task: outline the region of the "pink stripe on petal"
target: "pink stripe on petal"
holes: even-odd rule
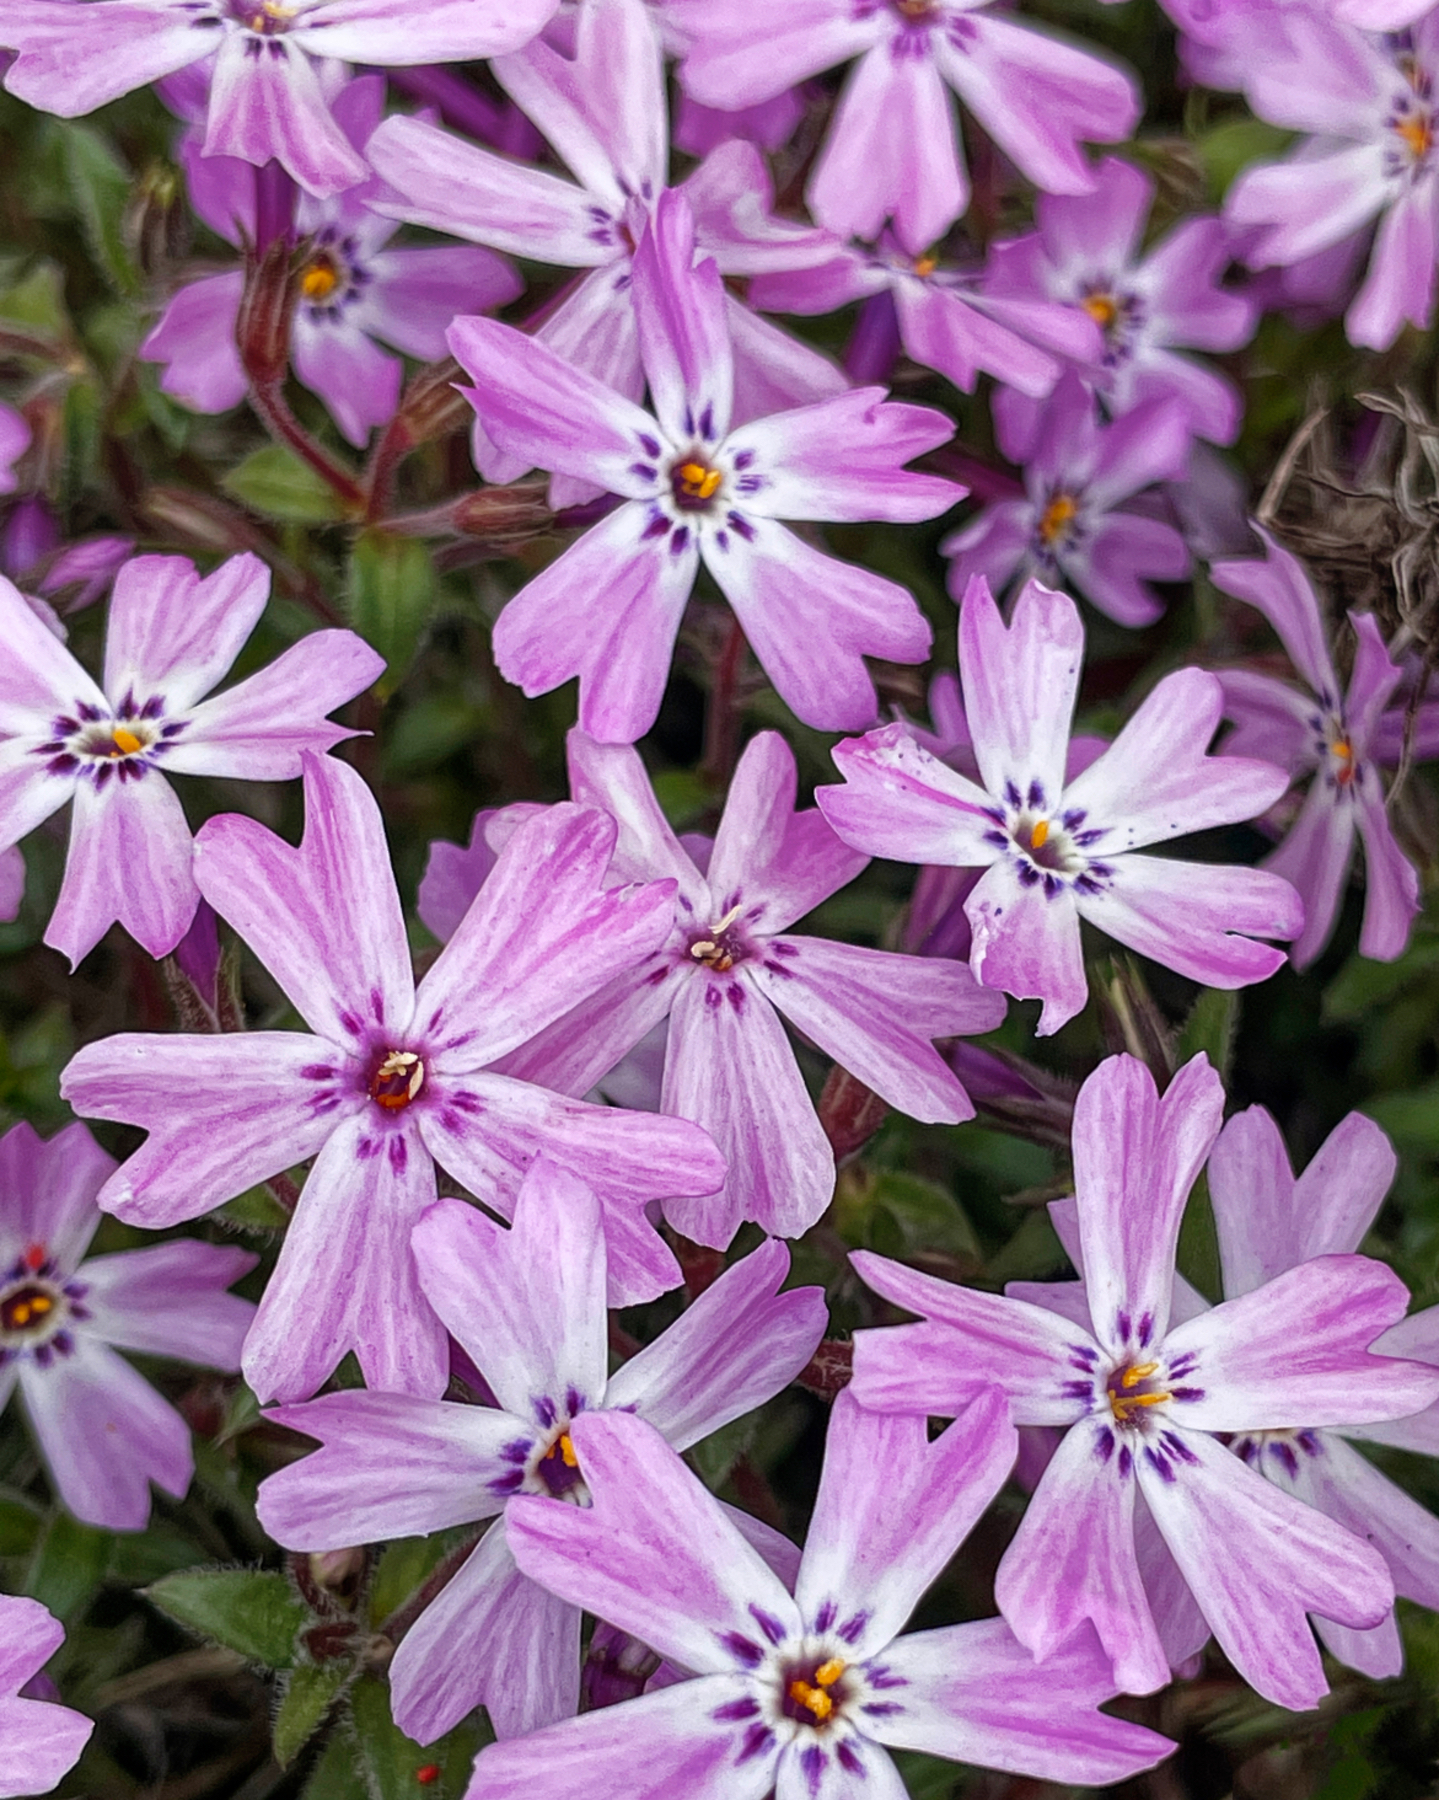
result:
[[[964,594],[959,625],[959,655],[966,716],[984,786],[997,798],[1012,784],[1024,796],[1036,781],[1041,789],[1040,808],[1055,807],[1064,788],[1066,754],[1083,655],[1084,631],[1074,600],[1035,581],[1028,582],[1013,605],[1010,624],[1006,625],[984,579],[974,578]]]
[[[91,1259],[84,1264],[85,1306],[91,1317],[89,1329],[115,1347],[144,1354],[166,1356],[228,1371],[239,1370],[243,1342],[256,1313],[253,1303],[225,1291],[254,1267],[259,1258],[242,1248],[181,1239],[141,1249]]]
[[[3,33],[6,44],[21,52],[5,76],[5,88],[38,109],[65,117],[76,117],[210,55],[215,45],[212,35],[194,30],[190,21],[164,0],[154,4],[113,3],[79,12],[71,0],[22,0],[7,7]]]
[[[324,198],[359,184],[370,172],[329,110],[314,62],[289,34],[254,40],[241,32],[224,32],[212,72],[204,154],[233,156],[260,166],[273,159],[281,164],[305,191]],[[268,54],[250,54],[251,44]]]
[[[665,190],[659,197],[633,259],[633,299],[641,353],[655,412],[670,441],[681,447],[691,440],[714,445],[728,433],[733,404],[733,357],[726,324],[724,292],[717,264],[708,256],[696,265],[695,218],[683,190]]]
[[[1051,894],[1042,882],[1028,888],[1020,883],[1015,862],[1006,857],[987,869],[964,905],[972,934],[970,968],[982,985],[1009,993],[1018,998],[1040,998],[1044,1003],[1036,1035],[1050,1036],[1085,1008],[1088,994],[1079,929],[1079,912],[1071,889]]]
[[[0,575],[0,641],[4,642],[6,655],[0,662],[0,735],[48,733],[50,723],[57,713],[69,714],[79,702],[105,711],[105,698],[92,679],[11,582]],[[56,0],[68,6],[71,0]]]

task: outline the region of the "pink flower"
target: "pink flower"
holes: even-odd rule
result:
[[[117,1166],[82,1124],[73,1124],[44,1142],[23,1122],[0,1138],[0,1406],[18,1390],[52,1477],[68,1510],[87,1523],[113,1530],[143,1530],[150,1516],[150,1480],[179,1500],[188,1490],[194,1467],[189,1426],[116,1350],[163,1356],[228,1370],[238,1369],[241,1344],[256,1310],[252,1304],[224,1291],[254,1266],[258,1258],[241,1249],[178,1239],[146,1249],[82,1260],[101,1217],[96,1197]]]
[[[1066,766],[1085,637],[1075,602],[1032,581],[1019,594],[1008,629],[982,577],[974,578],[961,608],[959,658],[967,721],[982,785],[947,767],[897,724],[840,744],[833,753],[846,785],[818,789],[818,804],[843,840],[870,854],[923,864],[985,870],[964,907],[973,932],[970,967],[983,984],[1045,1001],[1038,1034],[1050,1035],[1082,1009],[1088,993],[1080,939],[1081,917],[1134,950],[1209,986],[1234,989],[1265,978],[1283,963],[1283,953],[1255,937],[1292,938],[1302,928],[1302,905],[1288,881],[1258,870],[1133,854],[1190,832],[1257,816],[1285,790],[1286,772],[1266,762],[1206,753],[1220,719],[1223,695],[1218,678],[1193,667],[1163,677],[1110,747],[1072,779]]]
[[[1098,57],[1054,36],[1016,24],[979,0],[702,0],[670,0],[665,13],[690,45],[680,76],[687,91],[705,104],[734,108],[756,104],[825,69],[858,57],[807,191],[814,216],[839,235],[875,239],[889,217],[902,248],[916,256],[942,235],[968,205],[969,193],[946,84],[954,89],[1001,148],[1036,185],[1050,192],[1087,193],[1094,184],[1080,141],[1118,142],[1128,136],[1139,114],[1138,95],[1130,78]]]
[[[277,160],[308,192],[325,196],[362,182],[369,172],[329,107],[350,62],[383,66],[470,60],[517,49],[545,25],[558,0],[289,0],[16,0],[8,0],[0,24],[0,44],[20,52],[5,76],[6,89],[43,110],[71,118],[172,73],[213,58],[203,153],[230,156],[258,165]]]
[[[826,556],[780,524],[779,518],[920,520],[944,511],[964,490],[936,477],[904,471],[904,462],[950,437],[950,421],[935,411],[883,402],[883,390],[864,389],[732,428],[734,364],[720,274],[711,258],[694,265],[694,221],[683,195],[662,195],[635,259],[632,297],[655,416],[527,335],[488,319],[459,319],[449,334],[451,348],[476,384],[468,393],[490,437],[526,460],[619,493],[625,501],[511,600],[493,631],[500,672],[533,696],[580,677],[580,726],[606,742],[631,742],[650,728],[658,712],[680,619],[702,560],[728,598],[769,677],[798,717],[823,729],[856,728],[874,718],[877,702],[865,655],[915,663],[927,655],[931,632],[912,597],[894,582]]]
[[[248,553],[232,558],[202,580],[186,558],[142,555],[127,562],[116,577],[108,624],[103,686],[96,683],[11,584],[0,578],[0,639],[6,646],[0,669],[0,846],[9,848],[67,802],[74,801],[70,845],[61,892],[44,940],[78,964],[117,919],[153,957],[170,953],[189,926],[201,897],[193,876],[191,832],[167,774],[199,774],[255,781],[297,777],[305,749],[325,750],[354,734],[325,716],[373,683],[385,664],[360,638],[345,630],[320,631],[293,645],[272,664],[222,693],[205,698],[228,671],[266,608],[270,577],[265,565]]]
[[[50,1793],[77,1760],[94,1729],[92,1721],[71,1709],[23,1696],[23,1691],[62,1644],[65,1630],[36,1600],[0,1595],[0,1800]]]

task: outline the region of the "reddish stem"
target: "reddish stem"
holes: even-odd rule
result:
[[[746,638],[738,618],[732,617],[727,638],[715,664],[706,721],[706,742],[703,766],[705,773],[718,785],[727,785],[738,757],[738,729],[737,686],[746,646]]]

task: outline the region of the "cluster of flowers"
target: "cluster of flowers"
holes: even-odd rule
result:
[[[493,1521],[400,1643],[388,1672],[396,1724],[429,1744],[482,1703],[494,1728],[470,1794],[847,1800],[904,1793],[890,1746],[1078,1784],[1119,1781],[1168,1755],[1168,1741],[1098,1709],[1186,1671],[1211,1636],[1258,1693],[1301,1709],[1327,1691],[1317,1645],[1373,1676],[1399,1669],[1395,1592],[1439,1606],[1439,1524],[1350,1447],[1351,1438],[1439,1451],[1439,1309],[1414,1315],[1393,1272],[1357,1253],[1395,1169],[1384,1134],[1351,1113],[1300,1177],[1262,1108],[1224,1119],[1220,1077],[1198,1056],[1160,1094],[1143,1064],[1115,1056],[1083,1084],[1074,1114],[1074,1196],[1050,1209],[1080,1280],[982,1293],[860,1251],[858,1276],[918,1322],[858,1333],[804,1550],[710,1495],[680,1453],[778,1394],[809,1362],[828,1324],[820,1289],[788,1289],[789,1251],[831,1202],[836,1164],[783,1021],[892,1107],[924,1123],[960,1124],[1005,996],[1042,1002],[1037,1034],[1055,1033],[1087,1004],[1081,922],[1198,984],[1235,990],[1315,959],[1331,936],[1359,836],[1366,867],[1363,955],[1396,959],[1419,907],[1419,879],[1387,820],[1383,768],[1439,749],[1439,709],[1371,615],[1355,616],[1348,692],[1304,566],[1263,532],[1261,557],[1206,484],[1242,417],[1239,390],[1190,351],[1232,351],[1254,332],[1264,289],[1219,285],[1236,257],[1344,316],[1353,343],[1382,348],[1432,308],[1437,12],[1405,21],[1390,0],[1174,2],[1186,67],[1305,139],[1144,251],[1153,184],[1130,163],[1083,152],[1127,137],[1140,108],[1131,78],[1103,57],[974,0],[293,0],[2,0],[8,90],[64,116],[161,82],[197,213],[248,260],[281,237],[299,244],[292,366],[356,446],[396,414],[404,355],[456,358],[470,385],[475,466],[494,484],[537,470],[590,527],[504,607],[493,636],[499,670],[532,697],[579,678],[568,801],[482,812],[468,846],[434,845],[418,910],[443,948],[417,982],[379,809],[329,715],[375,683],[383,661],[351,630],[322,630],[217,694],[266,608],[270,571],[244,554],[210,572],[106,538],[0,598],[0,917],[21,905],[20,841],[71,802],[69,859],[44,940],[78,965],[114,923],[213,989],[218,916],[265,966],[305,1029],[121,1034],[81,1049],[61,1085],[76,1113],[149,1134],[118,1166],[79,1123],[44,1143],[22,1124],[0,1139],[0,1404],[18,1387],[58,1493],[81,1520],[129,1531],[192,1477],[189,1427],[117,1350],[240,1369],[270,1417],[321,1446],[265,1482],[260,1517],[284,1548],[312,1553]],[[793,715],[835,733],[839,780],[800,810],[794,753],[773,730],[747,744],[714,839],[675,835],[633,745],[654,724],[701,563]],[[953,436],[947,415],[886,398],[899,347],[964,390],[991,375],[997,437],[1024,476],[942,544],[958,609],[958,679],[935,682],[931,724],[884,722],[867,658],[922,664],[932,627],[902,585],[820,549],[809,523],[935,520],[967,490],[909,465]],[[1165,673],[1110,743],[1072,735],[1086,639],[1075,591],[1121,626],[1147,625],[1194,559],[1273,626],[1297,680],[1242,667]],[[80,1754],[89,1723],[33,1694],[59,1631],[33,1602],[0,1599],[0,1794],[44,1791]],[[172,396],[223,412],[252,387],[238,334],[248,274],[236,267],[179,289],[144,344]],[[302,1164],[309,1171],[258,1307],[227,1292],[256,1259],[196,1240],[82,1260],[103,1212],[157,1231],[195,1219]],[[996,1619],[903,1635],[908,1618],[1013,1470],[1024,1433],[1033,1495],[998,1573]],[[1033,231],[952,266],[933,250],[971,200],[948,88],[1040,194]],[[908,949],[869,949],[792,930],[878,856],[920,868]],[[607,1314],[681,1285],[669,1231],[724,1252],[747,1221],[765,1234],[655,1340],[610,1372]],[[806,81],[854,61],[805,191],[813,224],[777,216],[762,153],[794,130]],[[303,842],[229,813],[191,833],[170,775],[304,781]],[[583,1611],[653,1654],[642,1697],[578,1714]],[[1174,1270],[1181,1213],[1206,1170],[1227,1295],[1212,1308]],[[111,591],[101,680],[75,659],[46,597],[79,578]],[[1279,840],[1262,868],[1143,852],[1248,820]],[[509,255],[583,273],[524,330],[484,316],[523,292]],[[861,302],[844,370],[761,315],[822,313]],[[670,187],[665,50],[680,55],[689,179]],[[439,65],[484,56],[511,105],[499,107]],[[0,465],[25,455],[24,419],[2,410]],[[402,220],[466,241],[391,249]],[[548,142],[573,180],[506,153]],[[426,112],[388,115],[384,69]],[[321,1392],[352,1353],[366,1388]]]

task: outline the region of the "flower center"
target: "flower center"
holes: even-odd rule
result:
[[[674,502],[681,511],[702,512],[710,509],[722,485],[723,472],[706,461],[697,453],[691,453],[679,460],[671,470],[671,483]]]
[[[1106,331],[1114,324],[1120,310],[1117,302],[1112,295],[1096,292],[1085,296],[1081,302],[1082,307],[1101,329]]]
[[[579,1469],[578,1460],[569,1432],[565,1429],[551,1444],[538,1460],[536,1471],[549,1493],[556,1497],[565,1497],[584,1484]]]
[[[1074,496],[1063,491],[1052,496],[1045,507],[1037,524],[1037,534],[1046,548],[1053,547],[1057,541],[1066,536],[1079,511],[1078,503]]]
[[[78,754],[95,761],[118,762],[140,755],[154,743],[159,734],[152,721],[136,718],[126,718],[118,720],[101,720],[87,726],[78,734],[75,750]]]
[[[1121,1427],[1133,1427],[1142,1420],[1147,1409],[1169,1402],[1175,1397],[1157,1382],[1161,1367],[1157,1360],[1139,1363],[1127,1362],[1118,1366],[1110,1373],[1106,1385],[1106,1397],[1115,1424]]]
[[[896,12],[909,23],[918,23],[931,19],[938,11],[937,0],[892,0]]]
[[[1076,848],[1070,835],[1061,824],[1046,815],[1036,816],[1026,810],[1011,825],[1012,841],[1037,869],[1047,872],[1066,875],[1077,875],[1087,867],[1087,859]]]
[[[296,15],[297,8],[281,6],[274,0],[231,0],[231,16],[248,30],[262,36],[274,36],[286,31]]]
[[[826,1726],[847,1697],[843,1680],[848,1665],[839,1657],[831,1655],[820,1661],[809,1659],[785,1671],[781,1709],[784,1715],[797,1723],[816,1729]]]
[[[341,282],[341,272],[332,256],[328,252],[320,251],[311,259],[301,276],[300,286],[303,299],[312,304],[321,304],[333,294]]]
[[[697,962],[718,972],[728,972],[745,953],[745,945],[731,930],[743,907],[737,904],[719,921],[710,926],[708,935],[694,939],[689,946],[689,954]]]
[[[932,275],[938,266],[939,258],[935,255],[929,254],[920,258],[915,259],[912,266],[914,274],[922,279],[926,279]]]
[[[368,1090],[371,1098],[387,1111],[406,1108],[419,1094],[424,1084],[425,1070],[423,1062],[416,1053],[391,1049],[385,1056],[371,1076]]]
[[[29,1282],[16,1289],[12,1289],[0,1299],[0,1332],[10,1335],[32,1332],[38,1328],[43,1329],[61,1303],[57,1294],[47,1286],[37,1282]]]

